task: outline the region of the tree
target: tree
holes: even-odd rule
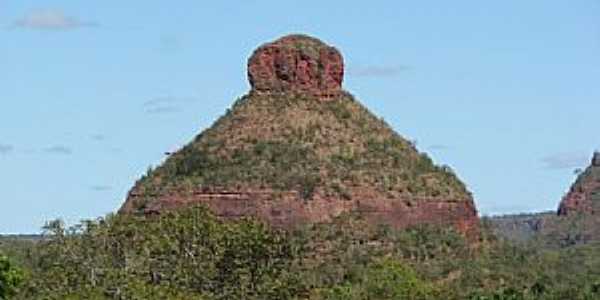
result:
[[[18,286],[20,285],[23,280],[23,275],[22,271],[13,265],[6,256],[0,255],[0,300],[8,299],[16,294]]]
[[[414,300],[434,298],[434,290],[425,282],[421,281],[413,270],[403,264],[399,261],[388,258],[383,258],[375,261],[366,268],[358,278],[353,278],[342,284],[327,290],[323,291],[322,298],[330,300],[371,299],[409,299]]]

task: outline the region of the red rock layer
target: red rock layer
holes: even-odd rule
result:
[[[306,93],[314,96],[325,97],[333,96],[340,92],[344,73],[344,65],[341,53],[336,49],[316,39],[300,35],[290,35],[259,47],[248,60],[248,76],[253,92],[263,93],[282,92],[289,92]]]
[[[245,216],[253,216],[263,220],[276,227],[289,228],[299,224],[326,222],[343,213],[348,212],[357,213],[371,223],[382,224],[388,224],[392,227],[398,229],[420,224],[448,225],[453,227],[468,237],[476,237],[479,231],[478,226],[479,222],[474,204],[471,199],[463,199],[459,201],[444,199],[389,199],[369,198],[357,196],[350,200],[321,196],[317,194],[311,199],[305,200],[296,192],[250,191],[237,192],[219,191],[199,191],[184,193],[179,193],[175,191],[154,195],[143,194],[131,191],[127,200],[120,212],[134,212],[140,201],[149,196],[154,199],[142,210],[146,214],[160,213],[160,211],[197,204],[204,204],[218,216],[227,219],[233,219]]]
[[[590,184],[578,186],[571,189],[563,198],[559,205],[558,214],[563,216],[580,213],[589,214],[594,214],[592,200],[590,199],[591,195],[594,190],[600,190],[600,184],[596,183],[594,184]]]
[[[558,214],[563,216],[580,213],[587,214],[595,214],[594,206],[594,202],[592,199],[592,194],[600,192],[600,179],[596,178],[600,172],[600,152],[595,152],[591,161],[591,166],[581,174],[576,183],[571,188],[569,192],[565,195],[560,203],[558,210]]]

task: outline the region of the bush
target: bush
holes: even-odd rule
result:
[[[139,217],[127,215],[110,216],[94,221],[87,221],[64,230],[60,222],[50,222],[48,228],[48,240],[36,246],[36,261],[32,272],[34,277],[23,294],[23,299],[96,299],[114,299],[287,299],[301,290],[294,278],[295,274],[289,272],[290,265],[296,254],[284,233],[271,229],[262,223],[250,220],[242,220],[235,222],[221,222],[204,208],[196,207],[151,217]]]
[[[0,299],[8,299],[16,294],[24,278],[23,272],[18,268],[12,264],[10,260],[7,257],[0,254]]]
[[[382,300],[405,299],[409,300],[424,299],[431,299],[434,295],[433,290],[429,285],[418,279],[416,274],[413,270],[396,260],[386,258],[377,260],[368,266],[361,275],[350,279],[342,284],[323,291],[322,294],[323,299],[339,300],[354,299],[377,299]]]

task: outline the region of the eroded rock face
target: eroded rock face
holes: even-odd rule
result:
[[[162,211],[185,206],[202,204],[210,208],[217,216],[227,219],[234,219],[246,216],[252,216],[267,222],[273,226],[283,228],[292,228],[300,224],[306,224],[328,222],[343,213],[357,213],[371,223],[389,225],[393,228],[400,229],[419,224],[427,224],[447,226],[451,226],[469,238],[475,239],[479,233],[479,221],[474,203],[471,199],[454,199],[430,198],[424,199],[410,198],[404,199],[376,198],[368,191],[353,191],[357,195],[350,200],[316,194],[309,200],[303,199],[297,191],[281,192],[276,192],[269,190],[249,190],[245,191],[205,190],[199,189],[192,192],[182,193],[178,191],[165,191],[159,194],[150,195],[132,190],[125,205],[121,208],[121,212],[130,212],[135,211],[136,201],[144,201],[143,198],[150,196],[154,199],[149,206],[145,207],[143,214],[154,214]]]
[[[253,92],[263,93],[278,92],[287,92],[304,93],[320,97],[331,97],[337,95],[341,90],[344,72],[344,65],[342,55],[336,48],[329,46],[317,39],[302,35],[290,35],[264,45],[255,50],[248,62],[248,76]]]
[[[595,152],[591,161],[591,165],[584,171],[580,174],[576,182],[572,186],[568,193],[563,198],[559,205],[558,214],[563,216],[580,213],[587,214],[591,214],[600,213],[600,152]]]
[[[566,196],[562,200],[559,206],[558,215],[562,215],[564,216],[573,214],[578,213],[590,214],[593,212],[592,207],[592,203],[589,199],[588,196],[590,188],[579,188],[570,190]]]

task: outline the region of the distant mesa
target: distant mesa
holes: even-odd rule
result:
[[[275,41],[264,45],[256,49],[248,61],[248,76],[253,92],[263,93],[282,92],[294,92],[307,93],[322,97],[331,97],[337,95],[341,90],[344,73],[344,63],[341,53],[335,48],[326,44],[320,40],[309,36],[296,34],[286,36]]]
[[[571,187],[568,193],[563,198],[558,209],[558,214],[563,216],[579,214],[585,214],[589,215],[594,214],[600,214],[600,152],[594,152],[590,165],[584,171],[580,172],[575,182]]]
[[[250,92],[236,101],[228,112],[183,148],[169,155],[164,163],[138,180],[121,208],[122,213],[153,214],[187,205],[204,204],[221,218],[257,217],[274,226],[286,228],[308,223],[328,222],[345,213],[355,213],[374,223],[387,224],[397,229],[426,223],[453,227],[469,236],[477,235],[479,221],[471,194],[449,167],[435,165],[427,155],[418,151],[412,143],[395,132],[380,118],[374,115],[350,94],[342,90],[344,64],[341,52],[315,38],[303,35],[289,35],[259,47],[248,60],[248,77],[252,87]]]

